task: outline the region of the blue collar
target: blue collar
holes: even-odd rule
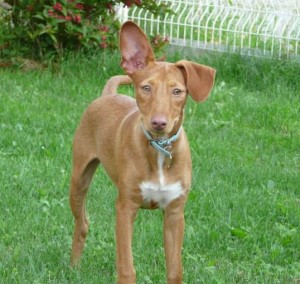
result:
[[[142,129],[144,134],[149,141],[152,146],[159,152],[160,152],[165,155],[163,156],[169,157],[170,161],[172,158],[172,143],[176,141],[178,139],[182,129],[182,125],[179,129],[178,132],[169,138],[165,139],[153,139],[148,131],[142,125]]]

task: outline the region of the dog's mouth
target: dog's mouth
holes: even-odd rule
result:
[[[156,140],[164,139],[168,138],[168,134],[170,133],[166,133],[163,129],[162,131],[151,130],[147,132],[151,135],[151,137]]]
[[[148,132],[154,140],[160,140],[167,139],[171,136],[175,134],[180,126],[177,127],[178,121],[176,120],[173,122],[172,127],[168,127],[168,126],[161,130],[157,129],[155,129],[151,126],[147,126],[143,121],[143,119],[142,118],[141,125],[142,123],[142,128]]]

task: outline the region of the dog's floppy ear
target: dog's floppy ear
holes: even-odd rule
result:
[[[137,71],[146,67],[149,63],[154,62],[155,58],[152,50],[146,35],[135,23],[131,21],[127,21],[122,25],[120,35],[119,42],[122,58],[121,65],[122,67],[128,75],[131,75]]]
[[[198,64],[190,61],[182,60],[174,64],[181,69],[185,78],[186,83],[188,91],[194,100],[198,102],[203,102],[209,95],[214,83],[215,73],[215,69],[207,66]]]

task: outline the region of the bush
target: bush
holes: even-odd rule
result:
[[[73,50],[92,49],[100,48],[98,49],[116,48],[118,37],[118,31],[120,27],[119,21],[116,17],[115,7],[119,4],[130,7],[135,5],[141,8],[147,9],[156,15],[166,12],[169,9],[163,4],[157,4],[155,0],[108,0],[104,1],[88,0],[29,0],[25,1],[19,0],[6,0],[6,3],[0,3],[0,50],[2,57],[13,56],[19,55],[36,59],[44,59],[53,56],[62,56],[65,51]],[[163,42],[162,38],[157,45],[160,49]]]

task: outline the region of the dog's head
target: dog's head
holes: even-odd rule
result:
[[[204,101],[209,95],[214,83],[215,71],[213,68],[207,66],[184,60],[173,63],[155,61],[155,57],[146,35],[135,23],[129,21],[123,24],[120,34],[120,47],[122,58],[121,65],[127,74],[132,78],[135,89],[137,103],[142,117],[142,122],[146,130],[154,134],[165,135],[178,130],[182,122],[184,106],[189,93],[194,101],[200,102]]]

